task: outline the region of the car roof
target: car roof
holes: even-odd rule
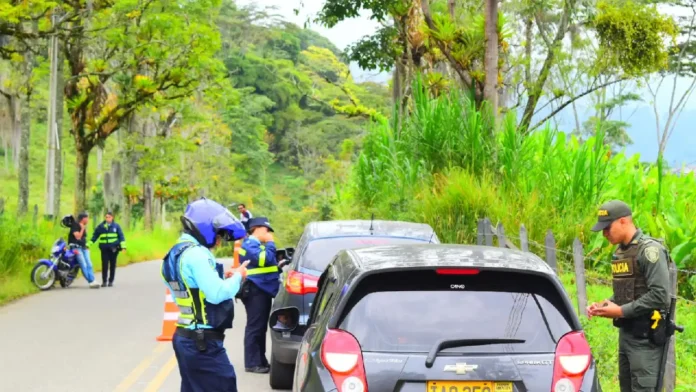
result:
[[[305,230],[310,240],[313,239],[331,237],[343,237],[363,235],[368,235],[412,238],[425,240],[429,240],[432,238],[434,242],[440,242],[432,227],[428,224],[402,221],[380,220],[335,220],[333,221],[317,221],[309,223]],[[374,229],[371,233],[370,226]]]
[[[448,244],[405,244],[403,245],[393,245],[375,246],[346,250],[352,257],[358,269],[364,272],[374,272],[396,268],[403,269],[417,269],[425,267],[454,267],[514,270],[525,272],[541,273],[548,275],[555,275],[554,271],[549,267],[547,263],[535,254],[511,249],[487,246]]]

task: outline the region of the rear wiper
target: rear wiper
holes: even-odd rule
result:
[[[431,368],[433,365],[438,352],[445,349],[459,347],[484,345],[493,344],[516,344],[525,343],[527,340],[519,339],[442,339],[437,341],[428,354],[425,364],[427,368]]]

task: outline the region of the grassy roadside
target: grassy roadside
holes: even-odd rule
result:
[[[589,320],[585,317],[580,317],[593,353],[598,360],[598,368],[602,390],[609,392],[619,392],[618,375],[618,333],[609,319],[595,318]],[[676,341],[676,361],[677,365],[676,374],[677,378],[675,392],[696,391],[696,304],[678,300],[677,304],[676,323],[685,327],[685,333],[677,334]],[[609,297],[612,291],[608,285],[587,285],[588,302],[598,302]],[[573,274],[563,274],[561,280],[577,312],[576,288]]]
[[[0,306],[12,301],[39,291],[30,281],[30,271],[39,258],[47,258],[52,244],[59,238],[67,239],[67,229],[49,222],[40,221],[35,225],[27,219],[17,220],[6,216],[0,218]],[[118,265],[122,266],[143,261],[155,260],[162,257],[178,237],[178,231],[173,229],[169,230],[158,228],[149,233],[138,226],[134,230],[124,232],[127,242],[127,251],[120,254],[118,260]],[[96,272],[101,272],[101,254],[96,244],[90,250],[97,281],[101,282],[101,276]],[[91,222],[88,228],[90,235],[95,223]],[[79,279],[84,279],[80,273]]]

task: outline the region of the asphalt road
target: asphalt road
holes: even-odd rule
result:
[[[180,378],[171,342],[159,342],[155,339],[161,334],[164,308],[165,288],[160,277],[159,262],[147,262],[117,269],[114,288],[89,289],[82,275],[69,289],[62,289],[58,284],[51,290],[34,295],[0,308],[0,391],[45,392],[69,392],[180,391]],[[228,331],[225,346],[237,373],[239,392],[271,392],[267,375],[244,373],[243,354],[243,339],[246,316],[240,301],[235,310],[236,316],[233,329]],[[97,273],[97,279],[101,283],[101,274]]]

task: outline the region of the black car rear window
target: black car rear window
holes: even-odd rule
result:
[[[338,252],[344,249],[351,249],[370,246],[393,245],[419,243],[425,243],[425,241],[421,240],[398,237],[370,236],[356,236],[354,237],[340,237],[322,238],[311,241],[301,257],[301,267],[319,271],[323,271]]]
[[[557,291],[554,285],[545,278],[527,274],[482,271],[479,275],[439,275],[431,270],[415,272],[395,272],[370,276],[361,282],[359,287],[351,296],[338,328],[351,332],[358,339],[364,351],[427,353],[439,339],[494,339],[505,338],[526,340],[524,344],[499,344],[453,348],[441,351],[456,353],[543,353],[554,352],[558,339],[572,330],[569,312],[561,297],[566,293]]]

